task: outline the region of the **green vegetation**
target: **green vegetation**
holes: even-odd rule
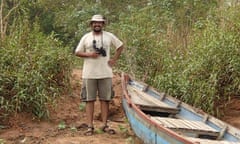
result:
[[[47,35],[41,31],[41,26],[38,22],[38,17],[32,18],[30,16],[30,10],[26,4],[18,2],[15,7],[15,3],[9,3],[2,1],[4,5],[4,9],[1,13],[4,17],[8,16],[9,20],[6,24],[10,23],[6,32],[2,31],[0,54],[0,63],[1,67],[0,72],[0,100],[1,110],[0,119],[5,118],[10,114],[14,112],[21,112],[23,111],[32,113],[39,118],[46,118],[50,115],[48,111],[49,105],[54,105],[54,100],[62,93],[67,91],[69,88],[69,74],[71,67],[71,54],[68,47],[64,46],[61,41],[56,38],[54,32]],[[5,12],[12,12],[11,15],[5,15]],[[17,17],[10,17],[13,15]]]
[[[58,126],[58,129],[61,130],[65,129],[66,127],[66,125],[64,121],[61,121]]]
[[[6,142],[2,139],[0,139],[0,144],[4,144]]]
[[[177,97],[188,103],[200,108],[212,114],[220,116],[217,105],[221,102],[227,101],[233,96],[240,96],[240,50],[239,46],[240,42],[239,36],[240,22],[238,18],[240,14],[239,2],[235,0],[223,0],[219,1],[215,0],[210,1],[206,0],[134,0],[130,1],[124,0],[117,1],[103,0],[54,0],[37,0],[29,2],[28,0],[0,0],[0,32],[1,36],[0,45],[0,119],[7,118],[11,113],[24,111],[32,113],[39,118],[47,118],[49,114],[48,110],[50,106],[55,105],[54,101],[64,93],[71,92],[69,80],[70,70],[74,67],[79,66],[81,60],[73,56],[72,53],[82,35],[86,33],[89,29],[88,21],[93,14],[100,13],[106,16],[109,24],[105,29],[112,32],[122,39],[126,45],[126,48],[118,63],[121,70],[129,73],[137,78],[146,82],[160,90]],[[79,109],[84,108],[79,105]]]
[[[208,1],[189,1],[185,0],[177,1],[166,1],[151,3],[138,11],[134,10],[130,15],[122,15],[120,23],[115,24],[113,29],[120,25],[122,30],[119,34],[127,41],[128,47],[124,56],[124,62],[122,64],[123,70],[127,71],[139,78],[159,89],[179,98],[188,103],[200,108],[212,114],[220,116],[217,105],[221,102],[226,101],[232,96],[239,96],[240,92],[240,65],[239,61],[240,55],[239,42],[239,20],[236,19],[237,16],[239,5],[232,6],[230,7],[216,1],[206,2]]]
[[[84,111],[86,106],[85,102],[81,102],[79,105],[79,109],[80,111]]]

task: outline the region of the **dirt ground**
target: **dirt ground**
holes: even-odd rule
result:
[[[72,95],[66,95],[61,97],[56,103],[56,109],[51,111],[49,120],[45,120],[40,121],[34,118],[29,114],[24,113],[16,114],[9,119],[7,126],[3,129],[0,128],[0,144],[89,144],[87,143],[96,144],[141,144],[142,142],[134,136],[128,123],[122,108],[121,99],[122,95],[120,74],[115,74],[113,80],[114,88],[115,92],[115,96],[110,106],[109,125],[116,130],[116,135],[111,135],[107,134],[100,131],[101,124],[100,115],[99,104],[97,101],[95,104],[94,122],[95,128],[95,134],[92,136],[84,136],[83,131],[77,127],[84,123],[86,118],[84,110],[79,98],[79,96],[81,85],[81,70],[77,69],[73,69],[72,75],[71,84],[73,91]],[[240,128],[240,98],[235,97],[230,103],[225,115],[222,119],[239,128]]]

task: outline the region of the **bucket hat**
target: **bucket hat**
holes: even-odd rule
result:
[[[96,14],[98,15],[93,15],[91,20],[90,23],[91,25],[93,21],[94,23],[94,21],[97,22],[103,22],[104,25],[106,21],[105,19],[102,15]]]
[[[105,22],[105,18],[101,15],[97,14],[98,15],[93,15],[90,22],[94,22],[92,21],[99,22]]]

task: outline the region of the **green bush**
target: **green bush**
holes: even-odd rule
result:
[[[166,0],[160,2],[152,3],[139,10],[129,7],[132,15],[126,14],[121,14],[119,23],[112,24],[110,28],[127,43],[127,48],[124,53],[121,63],[121,69],[132,74],[139,79],[144,81],[160,90],[177,97],[185,102],[200,108],[212,114],[217,114],[218,110],[215,106],[222,101],[226,101],[232,96],[236,96],[240,95],[240,79],[239,71],[240,67],[239,44],[239,20],[235,17],[239,15],[239,11],[237,7],[233,7],[225,9],[216,7],[216,0],[206,6],[205,1],[188,1],[184,0],[175,2]]]
[[[233,15],[229,15],[234,11],[230,9],[220,12],[227,15],[223,19],[222,15],[218,15],[219,11],[215,12],[207,18],[201,21],[201,26],[200,28],[197,21],[194,30],[194,35],[192,35],[191,45],[189,45],[188,50],[184,55],[184,59],[180,60],[181,56],[177,56],[177,62],[172,58],[172,63],[164,75],[158,75],[156,78],[158,82],[157,86],[167,92],[180,98],[186,102],[202,109],[212,114],[216,114],[220,110],[216,107],[220,102],[229,100],[233,96],[240,96],[240,72],[239,74],[240,66],[240,60],[239,45],[240,43],[238,30],[240,21],[235,19]],[[237,9],[233,10],[237,11]]]
[[[0,51],[1,56],[0,61],[1,70],[0,71],[0,93],[1,117],[4,117],[12,112],[17,112],[24,111],[33,113],[39,118],[43,118],[48,116],[48,105],[53,103],[56,97],[69,88],[69,73],[71,69],[71,56],[68,48],[62,46],[61,42],[54,38],[54,34],[47,36],[43,35],[39,30],[37,25],[34,25],[33,31],[26,21],[26,23],[18,25],[14,32],[9,35]]]

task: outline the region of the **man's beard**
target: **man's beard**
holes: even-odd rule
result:
[[[93,31],[98,33],[102,31],[102,29],[100,28],[94,28]]]

